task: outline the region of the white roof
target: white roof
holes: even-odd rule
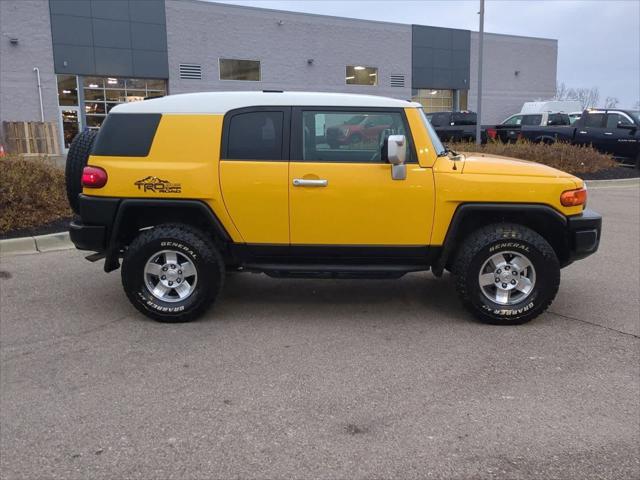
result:
[[[207,92],[171,95],[155,99],[117,105],[110,111],[116,113],[155,113],[208,114],[223,114],[230,110],[246,107],[261,106],[287,106],[364,107],[393,107],[397,108],[420,107],[419,103],[379,96],[354,94],[309,92],[277,92],[241,91],[239,92]]]

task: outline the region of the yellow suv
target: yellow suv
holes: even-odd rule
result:
[[[203,313],[214,302],[228,271],[261,272],[274,277],[337,278],[396,278],[410,272],[431,270],[437,277],[450,270],[463,304],[482,321],[499,324],[520,324],[544,312],[557,293],[561,268],[598,250],[602,217],[586,209],[586,189],[581,179],[539,164],[494,156],[454,154],[442,145],[418,103],[366,95],[270,91],[266,92],[220,92],[185,94],[115,106],[97,135],[87,131],[76,138],[67,159],[68,198],[80,217],[70,225],[71,237],[77,248],[97,252],[86,258],[94,261],[105,258],[104,271],[117,270],[122,258],[122,282],[127,296],[136,308],[153,319],[166,322],[188,321]]]

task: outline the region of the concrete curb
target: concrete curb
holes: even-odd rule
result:
[[[70,249],[74,248],[73,244],[70,240],[68,232],[61,232],[52,234],[0,240],[0,256],[31,254]]]
[[[5,239],[0,241],[0,256],[12,255],[27,254],[37,253],[37,249],[35,239],[34,237],[21,237],[23,238]]]

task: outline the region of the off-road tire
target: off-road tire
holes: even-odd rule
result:
[[[73,211],[79,215],[79,195],[82,191],[81,179],[83,170],[86,165],[94,143],[98,131],[92,130],[85,130],[77,135],[72,142],[67,155],[65,171],[66,192],[69,204]]]
[[[131,242],[124,255],[121,276],[124,290],[129,300],[141,313],[159,322],[172,323],[188,322],[195,319],[206,311],[215,300],[222,287],[225,276],[225,268],[223,260],[213,243],[200,230],[181,224],[165,224],[142,232]],[[164,302],[152,295],[145,281],[145,266],[150,257],[156,253],[167,249],[177,251],[189,259],[197,269],[197,282],[191,295],[178,302]]]
[[[457,292],[464,306],[482,322],[499,325],[516,325],[526,323],[544,312],[552,302],[558,290],[560,281],[560,269],[559,262],[554,250],[545,239],[533,230],[518,224],[499,223],[486,226],[473,232],[463,241],[458,250],[452,268]],[[489,300],[482,292],[478,277],[484,263],[491,256],[504,251],[520,252],[530,261],[536,271],[536,282],[530,294],[519,303],[511,305],[502,305]]]

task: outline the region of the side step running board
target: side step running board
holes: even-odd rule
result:
[[[243,264],[244,270],[253,272],[264,273],[271,277],[282,278],[394,278],[399,278],[408,273],[412,272],[429,270],[429,267],[425,265],[342,265],[314,264]]]

